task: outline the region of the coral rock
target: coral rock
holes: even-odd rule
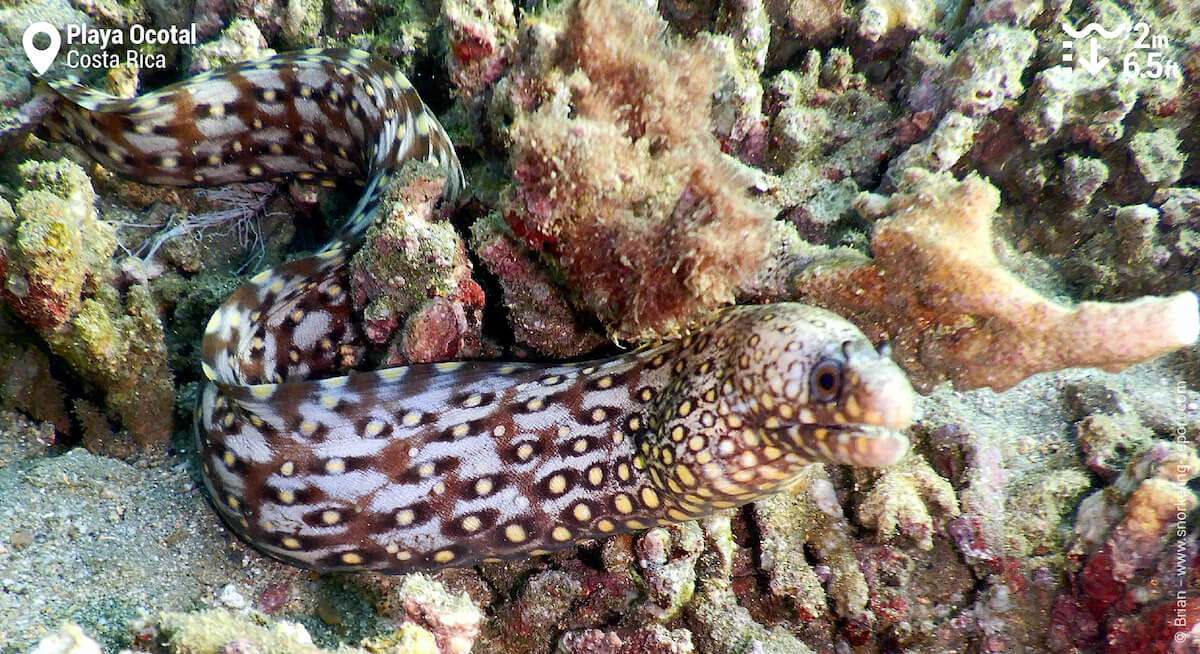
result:
[[[516,21],[513,4],[508,0],[451,0],[442,4],[441,15],[449,43],[448,66],[452,80],[465,97],[472,97],[491,85],[506,70],[516,42]]]
[[[132,284],[122,292],[112,285],[112,268],[108,259],[117,247],[111,226],[100,221],[93,206],[95,195],[86,174],[77,166],[66,161],[55,163],[29,162],[20,168],[26,189],[17,199],[12,213],[0,206],[0,295],[24,320],[36,328],[54,354],[63,358],[81,378],[103,390],[106,404],[141,445],[165,440],[171,433],[174,392],[158,310],[145,284]]]
[[[655,620],[664,622],[674,617],[691,599],[696,583],[696,559],[702,550],[702,533],[696,522],[689,522],[667,527],[660,527],[649,530],[639,540],[636,547],[640,567],[645,577],[648,599],[641,609]]]
[[[503,291],[508,322],[517,340],[530,346],[542,354],[558,358],[577,356],[593,350],[605,341],[603,335],[582,324],[579,318],[550,277],[536,262],[529,251],[515,239],[502,221],[491,215],[476,221],[472,227],[472,249],[492,274],[496,275]]]
[[[709,128],[710,97],[715,87],[715,62],[700,44],[668,48],[662,41],[662,21],[644,7],[618,0],[586,0],[570,5],[556,56],[540,51],[527,57],[531,64],[512,84],[518,115],[509,135],[514,143],[511,164],[518,187],[505,217],[516,234],[532,247],[551,253],[585,306],[599,316],[614,336],[634,340],[677,332],[709,310],[732,300],[734,287],[757,268],[765,256],[772,213],[747,197],[748,180],[722,153]]]
[[[190,613],[170,613],[162,615],[156,620],[167,651],[183,654],[249,654],[263,652],[278,654],[323,654],[336,651],[340,654],[364,654],[384,651],[411,654],[442,654],[430,634],[410,624],[403,627],[384,643],[379,639],[370,639],[365,648],[341,646],[335,650],[322,649],[314,644],[311,636],[303,625],[295,622],[262,620],[249,614],[233,613],[217,609]]]
[[[631,633],[623,633],[593,629],[565,634],[559,642],[558,654],[691,654],[695,651],[691,641],[690,633],[683,629],[669,630],[659,625],[646,626]]]
[[[52,423],[55,430],[66,434],[72,426],[66,407],[65,390],[52,374],[48,357],[40,350],[30,344],[22,344],[17,331],[8,325],[6,319],[0,316],[0,333],[3,337],[0,341],[0,408],[18,410],[37,420]]]
[[[1189,515],[1200,501],[1186,483],[1200,472],[1200,458],[1190,445],[1158,442],[1141,452],[1112,485],[1086,498],[1079,508],[1073,553],[1088,552],[1080,571],[1056,600],[1048,644],[1056,651],[1088,647],[1104,641],[1110,647],[1104,651],[1187,651],[1143,646],[1194,642],[1188,634],[1200,620],[1194,596],[1198,559],[1196,536],[1188,533]],[[1117,643],[1137,645],[1131,649],[1113,647]]]
[[[434,206],[442,194],[444,174],[424,164],[410,164],[399,173],[403,181],[388,188],[380,202],[380,220],[368,230],[365,243],[351,260],[350,287],[354,303],[362,311],[367,339],[376,344],[390,343],[388,361],[390,365],[434,362],[479,356],[482,347],[480,329],[483,292],[471,277],[471,268],[463,241],[449,222],[437,219]]]
[[[911,454],[902,461],[877,472],[858,470],[858,474],[878,476],[873,488],[868,492],[858,511],[859,521],[876,530],[882,538],[887,538],[898,532],[915,541],[920,549],[931,549],[934,521],[928,507],[934,507],[937,513],[947,517],[956,517],[959,513],[958,503],[952,486],[944,479],[937,475],[921,457]]]
[[[837,0],[765,0],[764,4],[772,23],[769,58],[772,64],[782,64],[798,51],[808,48],[824,48],[836,39],[844,29],[848,18],[844,2]]]
[[[408,622],[432,633],[442,654],[468,654],[480,632],[482,614],[465,593],[457,595],[451,594],[442,584],[420,574],[407,575],[388,601],[403,607]]]
[[[93,292],[105,282],[109,270],[108,259],[118,246],[111,226],[98,220],[94,207],[95,195],[89,180],[78,166],[65,161],[55,164],[26,163],[21,168],[25,189],[13,207],[0,198],[0,296],[25,321],[37,329],[56,329],[62,327],[80,309],[84,294]]]
[[[868,0],[862,7],[859,14],[858,36],[868,42],[873,44],[886,40],[910,35],[927,28],[933,21],[935,8],[934,3],[927,0]]]
[[[732,654],[746,652],[755,652],[763,654],[811,654],[812,650],[781,626],[769,629],[757,623],[746,609],[739,604],[738,597],[725,582],[717,580],[708,582],[698,588],[696,597],[687,608],[687,614],[694,622],[693,631],[700,651],[718,654]]]
[[[62,625],[57,632],[43,638],[31,652],[31,654],[100,654],[102,650],[98,644],[85,633],[77,624],[68,622]]]
[[[1157,186],[1169,186],[1180,178],[1186,155],[1180,151],[1180,138],[1172,129],[1163,128],[1158,130],[1138,132],[1130,141],[1130,149],[1135,165],[1147,183]]]
[[[550,641],[559,627],[559,622],[568,616],[572,605],[580,599],[584,590],[582,583],[566,571],[553,570],[539,573],[530,578],[520,598],[503,609],[497,619],[501,626],[497,631],[497,643],[482,643],[487,651],[537,651],[539,645]]]
[[[863,619],[866,611],[867,585],[853,552],[853,529],[843,515],[842,508],[826,471],[820,466],[811,466],[805,470],[789,493],[772,496],[755,503],[753,507],[755,522],[761,535],[761,567],[768,575],[768,586],[773,595],[790,599],[799,616],[810,621],[824,616],[832,599],[836,616],[843,619]],[[817,564],[828,568],[829,600],[817,574],[807,560],[807,553],[811,553]]]
[[[1077,439],[1082,449],[1089,469],[1107,479],[1111,479],[1129,462],[1132,452],[1144,449],[1149,445],[1154,434],[1138,420],[1137,415],[1123,414],[1112,415],[1097,413],[1085,418],[1077,424]]]
[[[1195,342],[1200,326],[1196,295],[1190,292],[1164,298],[1150,297],[1123,303],[1083,302],[1071,308],[1041,295],[1002,266],[993,247],[992,219],[1000,200],[997,190],[973,173],[960,183],[951,176],[911,168],[905,175],[901,191],[888,198],[863,194],[859,199],[860,210],[876,218],[890,213],[876,224],[871,241],[874,260],[849,257],[812,266],[797,278],[799,298],[856,318],[871,338],[893,340],[901,362],[917,385],[926,389],[948,377],[959,390],[988,386],[1002,391],[1032,374],[1069,367],[1097,366],[1113,372]]]

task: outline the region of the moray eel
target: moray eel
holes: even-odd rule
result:
[[[308,180],[360,175],[367,187],[341,232],[317,254],[262,272],[241,287],[214,313],[203,336],[203,370],[209,381],[198,396],[196,438],[203,478],[218,511],[235,532],[262,551],[289,563],[322,571],[366,569],[402,573],[545,553],[588,539],[696,518],[779,491],[812,461],[872,467],[891,464],[908,450],[903,430],[913,417],[913,391],[902,371],[849,322],[822,309],[792,303],[728,308],[682,339],[599,361],[563,364],[455,362],[336,374],[355,361],[360,347],[347,295],[346,258],[373,217],[380,194],[405,159],[423,159],[445,167],[451,197],[463,186],[462,168],[444,131],[404,77],[386,64],[354,50],[313,50],[227,67],[135,99],[120,100],[74,86],[48,86],[59,106],[47,126],[53,135],[76,141],[104,166],[135,179],[155,184],[206,185],[293,176]]]

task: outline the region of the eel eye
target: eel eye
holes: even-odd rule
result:
[[[818,364],[812,372],[810,383],[813,398],[819,401],[828,402],[837,399],[842,385],[842,371],[840,362],[827,359]]]

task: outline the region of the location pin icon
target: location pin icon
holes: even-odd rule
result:
[[[43,74],[48,70],[58,53],[61,45],[61,36],[58,30],[48,22],[40,21],[29,25],[23,34],[23,46],[28,58],[39,75]],[[49,46],[44,49],[38,49],[34,43],[34,38],[40,34],[45,34],[49,39]]]

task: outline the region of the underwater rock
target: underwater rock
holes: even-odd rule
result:
[[[720,141],[722,150],[751,165],[760,165],[764,158],[768,140],[767,119],[762,115],[763,91],[760,81],[762,70],[758,52],[742,50],[737,40],[721,35],[708,37],[710,52],[721,60],[719,82],[714,98],[713,107],[714,130]]]
[[[864,76],[856,71],[855,59],[844,49],[834,48],[825,53],[810,50],[799,67],[780,72],[767,87],[765,104],[770,122],[768,147],[765,157],[766,169],[778,177],[765,177],[755,185],[763,190],[761,197],[799,231],[808,244],[862,244],[863,238],[859,225],[854,224],[851,202],[861,189],[875,184],[875,174],[865,174],[893,156],[899,145],[893,113],[885,99],[871,89]],[[790,258],[794,248],[789,247],[768,258],[766,266],[779,268],[779,257]],[[775,221],[778,233],[780,221]]]
[[[20,168],[24,190],[12,205],[0,198],[0,279],[3,283],[0,295],[19,317],[37,330],[51,330],[63,327],[81,307],[84,295],[93,293],[105,282],[110,269],[108,262],[117,245],[111,226],[99,220],[94,207],[95,193],[84,171],[68,160],[53,164],[27,163]]]
[[[101,647],[83,631],[77,624],[68,622],[61,626],[58,631],[43,638],[38,643],[30,652],[30,654],[101,654]]]
[[[1004,23],[1024,28],[1030,27],[1033,22],[1045,13],[1062,14],[1069,6],[1069,2],[1062,0],[985,0],[973,4],[967,17],[968,23],[980,26],[997,23]],[[1048,24],[1054,24],[1058,21],[1052,15],[1042,19]]]
[[[1200,211],[1200,191],[1185,187],[1170,187],[1157,190],[1149,203],[1112,207],[1099,212],[1102,217],[1109,220],[1111,227],[1098,230],[1076,247],[1076,255],[1065,263],[1064,270],[1073,280],[1083,284],[1088,297],[1112,294],[1120,296],[1188,290],[1200,291]]]
[[[1002,415],[990,423],[961,424],[957,421],[939,425],[928,432],[928,443],[937,451],[936,460],[945,463],[950,452],[960,452],[962,461],[952,465],[954,487],[959,488],[956,496],[961,505],[961,516],[947,523],[941,532],[952,542],[963,562],[968,565],[977,577],[1019,592],[1035,584],[1039,569],[1052,565],[1060,565],[1067,520],[1072,514],[1081,496],[1089,490],[1090,478],[1066,452],[1056,454],[1057,446],[1040,450],[1031,439],[1013,434]],[[946,420],[946,407],[939,407],[929,426]],[[1029,597],[1020,601],[1033,611],[1042,611],[1039,605],[1029,606]]]
[[[898,42],[925,29],[932,21],[935,11],[935,3],[930,0],[867,0],[859,10],[857,32],[858,37],[870,44],[877,45],[893,41]]]
[[[379,219],[368,229],[364,245],[355,253],[350,262],[350,290],[355,308],[362,312],[366,340],[377,345],[388,344],[387,365],[402,365],[479,357],[482,346],[480,327],[484,292],[471,277],[471,265],[463,242],[451,223],[438,217],[434,208],[442,193],[446,177],[439,170],[426,164],[406,165],[399,174],[401,181],[389,187],[380,200]]]
[[[502,607],[495,619],[503,626],[494,633],[494,641],[484,641],[489,648],[502,652],[545,652],[559,628],[560,623],[569,615],[572,605],[580,599],[584,591],[583,582],[567,571],[547,570],[536,574],[528,580],[519,598]]]
[[[987,386],[1001,391],[1035,373],[1064,368],[1092,366],[1114,371],[1195,342],[1200,325],[1196,294],[1187,293],[1165,298],[1148,297],[1125,303],[1082,302],[1072,308],[1043,297],[1002,266],[993,248],[991,223],[1000,198],[996,189],[974,174],[959,182],[952,176],[913,169],[906,172],[901,188],[889,198],[865,193],[858,198],[859,212],[877,220],[871,242],[874,259],[846,256],[805,269],[796,279],[797,297],[855,318],[872,339],[890,339],[915,385],[928,389],[941,380],[950,379],[959,390]]]
[[[52,423],[46,422],[37,423],[23,413],[0,408],[0,468],[19,461],[52,455],[56,439],[56,431]]]
[[[1129,147],[1133,162],[1147,183],[1157,187],[1169,186],[1178,180],[1182,172],[1185,156],[1180,151],[1180,138],[1174,130],[1163,128],[1149,131],[1140,131],[1131,138]]]
[[[877,471],[856,468],[855,473],[858,478],[875,478],[858,509],[858,519],[864,525],[875,530],[879,538],[887,540],[897,533],[913,540],[919,549],[927,550],[931,548],[935,525],[930,509],[944,519],[958,517],[959,509],[953,486],[935,472],[923,458],[911,453],[896,464]]]
[[[770,65],[782,65],[799,51],[810,48],[817,49],[827,47],[845,30],[849,17],[844,3],[838,0],[763,0],[771,22],[769,61]]]
[[[10,409],[22,412],[35,420],[46,422],[53,426],[53,431],[65,434],[71,430],[71,420],[67,410],[67,401],[65,389],[60,381],[54,377],[49,357],[28,338],[28,333],[21,329],[8,316],[0,315],[0,409]],[[48,442],[54,442],[53,432]]]
[[[441,5],[441,19],[448,43],[447,67],[452,81],[463,98],[470,99],[492,85],[507,69],[517,42],[517,27],[513,4],[508,0],[449,0]]]
[[[684,629],[669,630],[661,625],[652,625],[631,631],[608,631],[597,629],[590,629],[564,634],[558,644],[557,654],[692,654],[695,650],[692,643],[690,632]]]
[[[604,629],[634,612],[643,598],[644,583],[633,564],[635,556],[630,535],[622,535],[606,541],[600,549],[606,571],[598,572],[590,565],[578,560],[564,562],[564,566],[582,580],[583,594],[580,602],[575,605],[567,628],[572,629],[582,626]],[[646,635],[619,629],[619,637],[630,643]],[[572,632],[563,633],[564,638]]]
[[[145,284],[133,283],[121,290],[113,286],[113,271],[109,258],[118,247],[110,225],[99,220],[94,207],[95,195],[85,172],[73,163],[65,161],[54,163],[29,162],[19,167],[25,186],[10,212],[0,212],[0,297],[44,339],[52,353],[63,358],[80,378],[100,388],[107,406],[140,445],[164,441],[171,433],[174,389],[171,373],[167,366],[163,330],[153,298]]]
[[[832,602],[834,618],[862,622],[872,619],[866,611],[868,589],[863,573],[854,554],[854,530],[843,514],[843,509],[827,472],[820,466],[811,466],[804,471],[789,493],[783,493],[760,500],[753,505],[754,520],[761,537],[761,569],[767,573],[768,587],[771,593],[790,602],[800,619],[813,620],[824,617]],[[808,561],[810,557],[824,569],[820,579]],[[822,581],[828,582],[828,597]]]
[[[232,21],[220,34],[218,38],[189,49],[190,62],[189,73],[197,73],[214,69],[231,63],[273,55],[275,51],[267,47],[266,39],[255,23],[247,18],[240,18]]]
[[[493,214],[477,220],[471,227],[471,248],[491,273],[499,279],[507,312],[507,320],[517,341],[525,344],[542,354],[559,358],[566,358],[590,352],[605,342],[604,336],[582,322],[549,274],[539,266],[529,250],[517,241],[503,221]]]
[[[1053,138],[1063,138],[1100,149],[1121,139],[1125,134],[1125,119],[1140,100],[1153,112],[1166,111],[1179,95],[1179,78],[1145,79],[1135,75],[1091,74],[1080,68],[1053,66],[1037,72],[1019,111],[1017,125],[1023,135],[1035,146],[1045,144]]]
[[[1110,487],[1099,490],[1085,499],[1079,509],[1075,541],[1070,551],[1084,562],[1055,602],[1048,644],[1053,652],[1107,645],[1107,651],[1166,651],[1155,646],[1173,642],[1185,643],[1196,638],[1187,634],[1200,626],[1200,612],[1193,609],[1198,599],[1193,589],[1200,559],[1195,536],[1185,526],[1199,499],[1186,484],[1200,473],[1200,459],[1190,445],[1157,441],[1140,453]],[[1113,649],[1116,643],[1128,644],[1132,649]]]
[[[757,652],[763,654],[812,654],[812,650],[781,626],[767,627],[755,621],[747,609],[743,607],[725,579],[708,580],[697,588],[696,596],[686,609],[692,622],[698,649],[716,654],[734,654],[742,652]]]
[[[509,133],[513,146],[510,162],[517,185],[504,218],[530,248],[550,254],[585,307],[598,315],[614,337],[635,340],[677,333],[706,312],[733,300],[733,289],[762,262],[772,213],[747,196],[748,180],[722,154],[708,127],[716,64],[700,42],[670,48],[661,40],[662,20],[641,7],[618,0],[584,0],[565,9],[564,26],[557,36],[557,56],[539,49],[524,55],[526,63],[510,82],[518,115]]]
[[[432,635],[412,624],[405,625],[390,637],[371,639],[366,648],[341,646],[334,650],[323,649],[315,645],[307,629],[297,622],[267,620],[252,614],[235,613],[219,609],[211,609],[194,613],[165,613],[154,622],[168,651],[177,654],[250,654],[259,652],[277,654],[323,654],[327,652],[346,654],[390,653],[395,654],[442,654]]]
[[[647,597],[645,602],[638,609],[656,621],[665,622],[674,618],[691,599],[696,583],[696,559],[704,549],[703,533],[695,521],[650,529],[638,539],[636,547],[637,561],[645,580]]]
[[[406,618],[406,624],[416,626],[433,635],[440,654],[469,654],[479,634],[482,615],[478,607],[463,593],[456,595],[449,592],[443,584],[420,574],[406,575],[399,586],[388,597],[385,603],[399,607]]]
[[[1134,452],[1144,449],[1149,446],[1154,433],[1143,425],[1136,415],[1123,413],[1113,414],[1097,413],[1088,416],[1077,423],[1077,438],[1085,458],[1088,468],[1105,479],[1111,479],[1125,467]]]
[[[1109,167],[1102,159],[1082,157],[1074,154],[1067,157],[1061,171],[1061,182],[1060,186],[1076,207],[1082,207],[1088,205],[1097,192],[1108,180],[1110,171]]]
[[[942,56],[932,43],[922,40],[909,56],[909,64],[916,78],[906,100],[907,107],[915,113],[925,116],[923,120],[937,125],[926,136],[889,162],[883,188],[888,189],[901,184],[906,170],[916,167],[936,172],[948,171],[970,150],[989,116],[1014,102],[1025,90],[1021,77],[1036,52],[1037,40],[1033,32],[999,25],[993,25],[972,34],[952,56]]]

